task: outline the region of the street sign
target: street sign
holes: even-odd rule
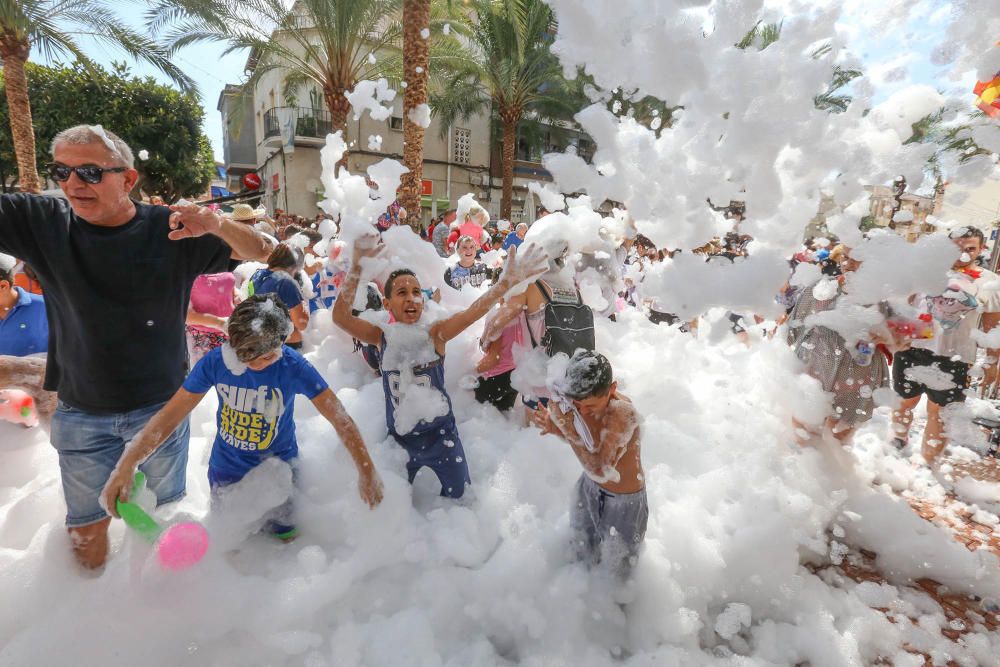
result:
[[[256,190],[260,188],[262,184],[260,177],[255,173],[250,172],[244,175],[241,180],[243,187],[248,190]]]

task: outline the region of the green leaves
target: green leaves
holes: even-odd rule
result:
[[[36,49],[50,60],[69,57],[92,69],[92,63],[76,42],[79,37],[84,35],[110,48],[122,51],[137,60],[148,62],[164,73],[186,91],[195,92],[196,86],[193,80],[171,62],[168,51],[155,41],[124,23],[107,3],[100,0],[0,0],[0,31],[26,40],[32,49]]]
[[[981,112],[969,112],[963,109],[956,114],[956,110],[943,107],[912,124],[912,134],[904,144],[921,143],[935,145],[935,151],[928,159],[925,170],[939,179],[943,178],[942,161],[948,158],[963,164],[978,156],[991,155],[991,151],[979,145],[973,137],[973,128],[977,123],[977,116],[982,116]]]
[[[853,99],[851,95],[837,94],[855,79],[863,75],[862,71],[858,69],[845,68],[835,64],[831,82],[825,92],[814,96],[814,105],[817,109],[834,113],[841,113],[846,111]]]
[[[468,42],[464,48],[453,48],[442,54],[453,71],[446,80],[435,79],[431,99],[431,107],[442,119],[443,128],[482,109],[491,101],[497,115],[523,118],[528,112],[560,110],[564,116],[570,116],[580,108],[566,109],[568,83],[564,79],[561,66],[551,50],[555,20],[551,10],[542,0],[470,0],[468,13],[457,23]]]
[[[203,111],[198,98],[156,82],[152,77],[132,77],[125,64],[114,64],[111,72],[92,64],[88,67],[78,63],[70,67],[45,67],[29,63],[26,68],[37,144],[36,156],[39,167],[50,161],[49,146],[56,133],[77,124],[99,124],[120,135],[138,156],[140,150],[148,151],[150,159],[135,163],[141,177],[139,187],[147,194],[157,194],[170,201],[203,193],[214,175],[215,165],[210,145],[202,131]],[[5,185],[17,173],[5,94],[0,91],[0,178]]]
[[[280,69],[288,72],[287,92],[293,94],[307,81],[313,81],[320,90],[351,90],[359,80],[383,77],[399,81],[401,73],[400,59],[391,57],[398,53],[402,32],[400,20],[402,0],[299,0],[293,4],[284,0],[155,0],[146,15],[147,25],[151,31],[163,34],[170,52],[201,42],[223,42],[232,50],[249,49],[252,73],[244,85],[254,87],[264,70]],[[368,60],[369,52],[379,52],[379,58],[373,63]]]
[[[783,26],[783,20],[776,23],[767,23],[762,20],[758,20],[757,22],[740,41],[735,46],[744,51],[753,45],[757,50],[762,51],[780,39],[781,33]]]

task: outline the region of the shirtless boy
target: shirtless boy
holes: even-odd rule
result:
[[[585,470],[576,485],[574,505],[571,510],[571,523],[574,533],[574,545],[578,558],[591,565],[603,562],[622,579],[627,578],[634,564],[647,527],[648,511],[640,453],[640,418],[631,401],[617,390],[610,363],[602,354],[580,349],[571,357],[562,382],[556,389],[561,396],[535,412],[532,420],[546,433],[553,433],[568,443]]]

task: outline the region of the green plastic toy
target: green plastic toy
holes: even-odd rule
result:
[[[119,515],[130,528],[146,541],[154,545],[158,560],[163,567],[170,570],[183,570],[200,561],[207,551],[210,537],[204,527],[199,522],[182,522],[164,528],[134,501],[145,487],[147,479],[142,471],[137,471],[129,501],[116,500],[116,507]]]

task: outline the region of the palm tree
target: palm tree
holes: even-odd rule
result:
[[[166,74],[187,91],[196,91],[195,83],[172,63],[166,51],[149,38],[136,32],[122,22],[102,0],[0,0],[0,49],[13,141],[18,167],[21,191],[39,192],[40,184],[36,168],[36,151],[25,67],[33,48],[37,48],[50,60],[55,56],[71,56],[86,67],[92,67],[92,62],[79,47],[77,37],[84,35],[125,52],[136,59],[148,62]]]
[[[423,156],[424,126],[414,121],[413,113],[428,102],[429,48],[431,10],[431,0],[403,0],[403,77],[407,85],[404,92],[403,125],[403,163],[409,171],[402,176],[399,194],[400,205],[408,211],[408,223],[418,233],[421,223],[419,212],[420,208]]]
[[[330,112],[333,129],[345,132],[350,105],[344,93],[352,92],[359,81],[386,78],[392,84],[398,83],[402,70],[399,45],[403,32],[401,17],[403,0],[296,0],[289,9],[287,0],[157,0],[147,15],[147,24],[154,33],[166,30],[166,43],[172,51],[200,42],[220,42],[228,44],[223,54],[249,49],[249,65],[253,70],[242,88],[242,95],[250,96],[263,76],[274,70],[285,70],[283,96],[292,98],[300,87],[310,82],[318,87]]]
[[[403,72],[404,90],[403,128],[404,140],[403,163],[409,171],[402,176],[399,192],[399,202],[409,213],[408,222],[416,233],[421,230],[420,205],[425,127],[414,120],[413,112],[429,102],[429,89],[432,79],[439,80],[454,69],[454,60],[463,50],[455,37],[449,37],[451,20],[455,17],[449,0],[403,0]],[[456,25],[456,33],[462,33],[461,27]]]
[[[578,110],[570,108],[578,96],[564,93],[567,87],[560,64],[550,48],[556,26],[552,10],[541,0],[467,0],[466,4],[471,10],[464,20],[468,43],[467,56],[455,62],[457,72],[448,79],[441,93],[432,95],[432,106],[441,117],[443,131],[460,117],[467,118],[491,104],[502,126],[502,180],[501,217],[510,219],[513,188],[513,170],[518,123],[536,111],[560,109],[567,113]]]

